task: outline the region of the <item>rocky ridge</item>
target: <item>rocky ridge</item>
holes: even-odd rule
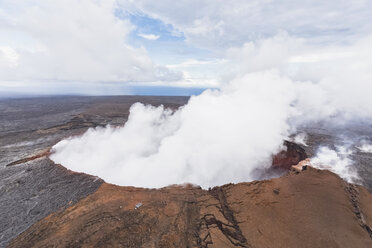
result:
[[[148,189],[129,187],[121,187],[104,183],[96,192],[64,210],[52,214],[38,222],[11,242],[9,247],[176,247],[372,247],[372,237],[370,231],[372,216],[372,197],[364,187],[348,184],[336,175],[328,171],[322,171],[309,167],[301,172],[293,171],[279,178],[268,180],[226,185],[205,190],[192,186],[175,186],[158,189]]]

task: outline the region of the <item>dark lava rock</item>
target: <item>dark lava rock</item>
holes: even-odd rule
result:
[[[103,181],[95,177],[79,173],[75,173],[55,164],[47,158],[40,158],[25,164],[12,166],[10,167],[0,168],[0,247],[5,247],[10,240],[28,228],[34,223],[54,212],[75,203],[81,199],[96,191]]]

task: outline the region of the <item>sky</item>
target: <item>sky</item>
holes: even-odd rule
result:
[[[220,88],[238,76],[250,72],[275,69],[295,80],[308,81],[318,83],[325,80],[325,71],[336,78],[339,69],[348,64],[351,76],[355,71],[367,71],[372,57],[369,45],[372,40],[372,0],[332,0],[328,1],[310,0],[297,1],[289,0],[278,1],[270,0],[197,0],[162,1],[139,0],[0,0],[0,95],[13,94],[75,94],[92,95],[137,94],[185,95],[196,94],[207,88]],[[360,81],[368,80],[367,76]]]

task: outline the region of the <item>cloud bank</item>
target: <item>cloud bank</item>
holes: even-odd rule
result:
[[[370,18],[372,11],[370,3],[365,0],[356,0],[352,2],[344,0],[324,1],[303,1],[299,4],[289,0],[279,2],[268,0],[232,0],[227,6],[225,1],[175,1],[164,0],[160,1],[100,0],[95,1],[83,0],[79,1],[65,0],[48,1],[44,0],[2,0],[0,4],[0,90],[21,91],[32,88],[42,92],[54,87],[54,92],[72,92],[62,88],[75,88],[76,93],[99,94],[102,85],[117,83],[118,87],[102,92],[103,95],[116,94],[120,86],[128,83],[146,85],[202,87],[219,87],[233,78],[225,79],[227,68],[238,68],[243,54],[245,59],[241,65],[249,65],[251,70],[264,69],[268,60],[264,57],[270,55],[272,65],[279,63],[284,67],[287,62],[301,66],[300,80],[311,80],[319,78],[318,67],[311,66],[311,70],[302,64],[317,61],[323,71],[328,60],[344,60],[354,54],[343,50],[343,46],[353,44],[372,33]],[[288,32],[292,46],[284,46],[278,43],[278,32]],[[257,51],[256,46],[272,46],[270,50]],[[251,54],[252,49],[260,54]],[[256,55],[265,61],[256,59]],[[88,87],[80,87],[85,83]],[[288,61],[282,61],[287,56]],[[89,87],[97,89],[91,91]]]
[[[218,51],[235,46],[241,46],[244,42],[272,36],[281,30],[285,30],[294,36],[306,38],[319,42],[354,40],[361,35],[372,32],[372,28],[370,24],[370,18],[372,11],[369,0],[357,0],[352,2],[345,0],[322,1],[318,0],[304,0],[300,3],[289,0],[280,1],[266,0],[233,0],[228,2],[221,0],[181,0],[176,2],[169,0],[158,1],[144,0],[131,1],[119,0],[122,8],[133,13],[144,14],[172,25],[181,33],[185,35],[187,41],[196,46]]]
[[[47,82],[51,84],[61,82],[86,82],[90,83],[103,82],[146,82],[176,80],[182,78],[182,74],[175,74],[163,67],[158,67],[149,56],[144,47],[134,47],[129,44],[128,39],[130,34],[135,27],[126,19],[122,19],[116,16],[117,3],[113,0],[101,0],[95,1],[83,0],[79,1],[67,0],[46,1],[42,0],[20,1],[4,0],[0,4],[0,81],[15,82]],[[147,38],[154,38],[152,35]]]

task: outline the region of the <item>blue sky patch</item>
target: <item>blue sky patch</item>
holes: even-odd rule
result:
[[[128,42],[134,47],[145,47],[149,54],[158,65],[177,64],[189,59],[204,59],[210,56],[210,51],[203,49],[197,48],[187,43],[186,38],[183,34],[177,30],[170,24],[166,24],[160,20],[148,16],[143,14],[134,14],[117,10],[116,15],[117,17],[130,20],[130,21],[136,28],[130,35]],[[151,35],[158,36],[158,38],[153,40],[142,37],[142,35]]]

